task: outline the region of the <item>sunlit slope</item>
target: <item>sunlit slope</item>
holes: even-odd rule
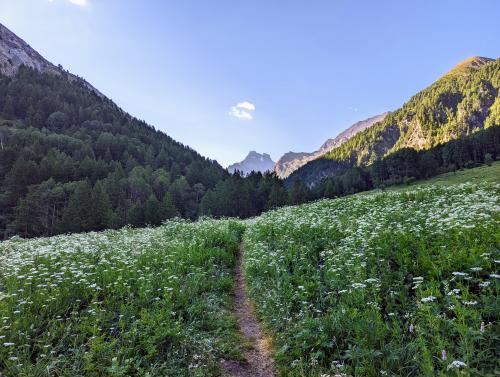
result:
[[[429,185],[449,185],[468,182],[471,183],[482,183],[487,182],[500,184],[500,161],[495,161],[491,166],[485,165],[471,169],[467,169],[446,173],[427,180],[417,181],[410,185],[412,189],[416,187],[421,187]],[[398,190],[402,188],[401,185],[397,187],[389,187],[388,190]]]
[[[276,359],[283,376],[443,376],[454,375],[460,370],[471,376],[492,376],[499,364],[496,355],[498,343],[500,236],[500,188],[497,163],[491,166],[437,178],[431,182],[384,192],[376,191],[272,211],[250,222],[244,238],[246,254],[245,269],[250,291],[258,312],[275,341]],[[478,179],[483,173],[492,179]],[[454,183],[467,180],[474,177],[474,182]]]
[[[499,125],[500,119],[500,59],[493,60],[481,57],[472,57],[458,64],[455,68],[428,87],[412,97],[400,108],[389,114],[381,121],[357,134],[346,142],[317,159],[305,164],[288,178],[292,183],[296,176],[308,184],[316,184],[324,177],[339,175],[348,168],[355,166],[368,166],[378,159],[405,148],[420,150],[426,150],[451,140],[459,139],[483,129]]]
[[[477,376],[493,375],[498,338],[500,235],[500,188],[498,164],[457,172],[396,189],[370,192],[273,211],[251,220],[204,220],[194,223],[172,220],[159,227],[87,233],[25,240],[16,238],[0,243],[0,372],[7,376],[191,376],[221,376],[220,359],[240,359],[242,342],[236,331],[233,303],[235,254],[243,231],[247,283],[257,311],[274,341],[276,362],[283,376],[355,375],[360,376],[396,375],[401,376],[453,375],[458,370]]]

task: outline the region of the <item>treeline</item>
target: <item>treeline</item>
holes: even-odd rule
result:
[[[111,101],[90,91],[77,81],[70,82],[61,70],[61,75],[45,74],[23,66],[15,77],[0,76],[0,239],[17,234],[25,237],[54,235],[59,233],[87,231],[121,227],[127,224],[135,226],[156,225],[168,218],[178,216],[194,219],[203,214],[218,216],[250,216],[284,202],[286,193],[281,182],[274,177],[255,174],[248,178],[230,175],[216,162],[202,157],[193,150],[175,141],[163,133],[125,113]]]
[[[253,172],[244,178],[236,171],[230,178],[219,182],[214,189],[208,191],[201,201],[200,211],[201,215],[217,217],[238,217],[243,218],[255,216],[267,210],[285,205],[290,203],[289,193],[285,188],[282,180],[277,177],[275,173],[265,173]]]
[[[293,182],[290,187],[291,196],[295,198],[295,202],[304,202],[321,198],[333,198],[352,194],[376,188],[383,188],[394,185],[410,183],[419,179],[426,179],[444,173],[466,168],[472,168],[485,163],[489,164],[493,161],[500,158],[500,126],[492,126],[467,137],[447,142],[428,150],[417,151],[409,148],[401,149],[383,158],[376,160],[372,165],[365,167],[346,168],[335,177],[324,178],[318,185],[310,188],[297,178]]]

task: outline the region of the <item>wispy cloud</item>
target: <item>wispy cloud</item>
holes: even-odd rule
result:
[[[88,4],[88,0],[64,0],[74,5],[76,5],[82,7],[87,5]],[[55,2],[55,0],[49,0],[50,3]]]
[[[232,106],[229,112],[229,115],[239,119],[252,120],[253,118],[252,112],[256,109],[255,105],[252,103],[247,101],[243,101],[234,106]]]

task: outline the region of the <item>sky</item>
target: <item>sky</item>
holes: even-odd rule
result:
[[[0,21],[50,61],[86,79],[125,110],[224,166],[243,159],[250,150],[269,153],[275,161],[285,152],[315,151],[327,139],[336,135],[355,122],[386,111],[395,110],[462,60],[473,55],[500,58],[500,0],[423,0],[419,1],[383,0],[251,0],[0,0]]]

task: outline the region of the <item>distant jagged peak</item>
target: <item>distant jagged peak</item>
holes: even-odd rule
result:
[[[449,71],[443,76],[447,76],[461,74],[466,73],[470,70],[475,70],[479,69],[483,66],[490,63],[495,61],[495,59],[485,57],[477,56],[472,56],[462,61],[456,65]]]
[[[255,151],[250,151],[244,160],[240,162],[231,165],[227,168],[230,173],[237,171],[241,172],[245,175],[253,171],[263,173],[267,171],[273,171],[275,163],[267,152],[261,154]]]
[[[250,151],[245,160],[252,159],[267,160],[271,160],[271,158],[269,154],[267,153],[263,153],[261,154],[255,151]]]

